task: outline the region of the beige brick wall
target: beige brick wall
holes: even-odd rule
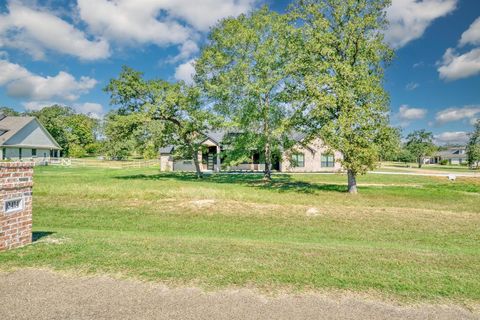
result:
[[[0,162],[0,251],[19,247],[31,243],[32,239],[32,198],[33,176],[33,169],[34,163],[28,162]],[[21,199],[21,209],[6,212],[5,203],[16,199]]]
[[[335,161],[334,167],[321,167],[321,155],[330,153],[329,148],[324,145],[321,139],[317,139],[308,144],[308,148],[301,146],[297,146],[292,152],[283,154],[281,164],[280,171],[285,172],[338,172],[342,170],[342,166],[338,160],[341,160],[343,157],[341,153],[335,150],[333,153]],[[296,167],[292,166],[290,159],[291,159],[291,153],[303,153],[305,165],[302,167]]]

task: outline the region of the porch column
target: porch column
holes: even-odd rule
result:
[[[220,146],[217,145],[216,150],[216,172],[220,172],[221,167],[220,152]]]

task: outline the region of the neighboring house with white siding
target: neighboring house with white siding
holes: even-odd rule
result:
[[[338,151],[332,151],[323,143],[321,139],[316,139],[306,144],[304,142],[304,135],[298,134],[292,134],[291,139],[297,142],[295,146],[290,150],[282,152],[278,158],[273,160],[272,169],[281,172],[335,172],[342,171],[342,167],[340,161],[344,156]],[[222,153],[225,147],[224,143],[229,133],[221,131],[211,131],[204,134],[203,151],[199,153],[199,158],[200,166],[202,171],[219,171],[223,170],[230,171],[264,171],[265,165],[262,160],[263,154],[257,151],[252,152],[250,161],[233,166],[224,163]],[[175,156],[175,146],[171,145],[160,149],[159,152],[161,171],[195,171],[194,163],[192,159],[177,159]]]
[[[458,165],[459,164],[465,164],[468,162],[467,158],[466,147],[450,147],[446,150],[436,152],[429,162],[434,163],[440,163],[445,160],[450,164]]]
[[[60,156],[61,147],[39,121],[34,117],[12,116],[6,116],[0,113],[0,160],[25,160],[39,162],[49,161],[52,157],[56,158]]]

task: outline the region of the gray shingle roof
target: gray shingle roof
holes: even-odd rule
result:
[[[4,132],[0,136],[0,145],[2,145],[8,140],[12,137],[28,124],[36,118],[32,117],[23,117],[7,116],[0,120],[0,132]]]
[[[220,129],[218,130],[207,131],[205,134],[205,139],[209,139],[219,144],[223,143],[226,136],[230,134],[237,133],[240,131],[221,129]],[[306,135],[306,134],[299,132],[292,132],[290,136],[291,139],[297,142],[300,142],[305,139]],[[163,147],[159,148],[159,153],[162,154],[170,154],[174,151],[175,147],[174,145],[170,145]]]
[[[213,131],[209,131],[205,133],[206,137],[209,138],[215,142],[219,143],[220,144],[222,143],[225,136],[226,135],[230,132],[226,130],[215,130]]]
[[[174,146],[172,145],[168,145],[170,146],[162,147],[160,148],[159,151],[160,154],[171,154],[173,152],[174,148]]]
[[[447,150],[440,151],[435,153],[436,158],[437,157],[440,157],[444,159],[455,158],[466,158],[467,156],[465,152],[465,148],[463,147],[459,147],[461,148],[450,148]],[[465,153],[460,153],[460,149],[463,152]]]

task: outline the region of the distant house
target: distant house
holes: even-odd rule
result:
[[[460,164],[467,163],[467,159],[466,148],[464,147],[451,147],[446,150],[437,152],[436,152],[432,158],[433,159],[432,163],[439,163],[443,160],[447,160],[449,164]]]
[[[331,152],[328,147],[324,145],[319,138],[305,145],[303,142],[304,136],[300,134],[294,134],[291,138],[298,143],[291,150],[282,152],[280,156],[273,160],[272,169],[281,172],[335,172],[343,170],[338,160],[342,159],[342,154],[337,151]],[[261,160],[263,156],[261,152],[256,151],[252,151],[250,161],[232,166],[224,163],[221,151],[227,148],[225,141],[228,133],[221,131],[211,131],[204,134],[205,138],[203,142],[204,150],[199,153],[199,160],[202,171],[208,171],[217,172],[222,170],[233,171],[263,171],[265,168],[265,163]],[[160,166],[162,171],[195,171],[194,163],[192,159],[176,159],[174,156],[175,150],[175,146],[167,146],[159,150]]]
[[[0,113],[0,159],[5,160],[28,160],[38,162],[47,161],[52,157],[60,157],[60,153],[61,147],[50,134],[35,117],[7,116]]]

